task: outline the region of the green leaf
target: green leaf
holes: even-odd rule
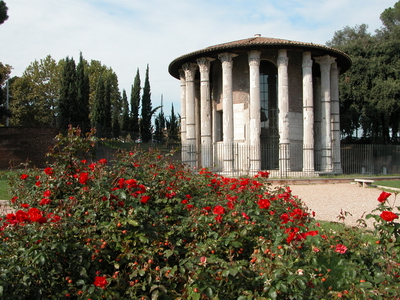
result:
[[[139,226],[139,223],[135,220],[129,219],[128,218],[127,223],[133,226]]]
[[[303,290],[305,290],[306,289],[306,285],[304,281],[302,279],[298,279],[297,282],[298,286]]]
[[[367,282],[362,282],[360,283],[360,287],[364,289],[369,289],[373,287],[373,285],[369,282],[365,281]]]
[[[148,243],[148,239],[146,237],[142,236],[140,236],[139,239],[142,243]]]
[[[237,268],[233,269],[230,269],[229,272],[232,276],[236,276],[239,271],[239,269],[235,269]]]
[[[167,249],[169,250],[165,250],[164,253],[164,255],[168,258],[173,255],[173,250]]]
[[[378,284],[386,280],[386,277],[381,273],[379,273],[375,275],[374,277],[374,281],[377,285]]]
[[[212,299],[214,297],[213,290],[209,287],[207,288],[206,288],[204,292],[207,296],[208,298]]]
[[[44,256],[45,255],[41,255],[39,258],[39,261],[40,265],[44,266],[43,265],[45,264],[46,260]]]
[[[85,283],[86,282],[82,279],[78,279],[80,280],[76,281],[76,285],[80,286],[78,285],[84,285]]]
[[[268,294],[270,298],[275,299],[277,298],[277,292],[274,290],[270,290]]]

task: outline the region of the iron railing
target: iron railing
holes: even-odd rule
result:
[[[332,174],[389,175],[400,174],[400,146],[396,145],[347,144],[341,144],[340,159],[339,160],[331,156],[332,162],[340,162],[340,171],[336,173],[333,169],[329,171],[323,170],[321,159],[321,149],[314,149],[313,166],[313,172],[303,170],[303,160],[308,158],[304,156],[303,145],[300,143],[293,143],[287,146],[290,148],[285,150],[288,155],[287,160],[288,170],[280,170],[279,166],[282,165],[282,149],[276,144],[272,145],[264,144],[255,148],[247,145],[237,144],[231,144],[227,153],[226,145],[219,143],[206,147],[204,146],[196,147],[196,145],[174,145],[168,146],[155,143],[156,144],[136,144],[135,147],[144,149],[153,148],[157,148],[166,153],[175,149],[174,159],[184,163],[195,169],[206,167],[212,172],[224,174],[226,176],[238,176],[251,175],[255,173],[259,170],[265,170],[270,172],[272,177],[282,178],[293,177],[317,177],[321,175]],[[109,149],[103,146],[98,148],[97,157],[111,160],[115,149]],[[259,157],[258,161],[254,162],[254,157]],[[254,166],[258,166],[258,170],[254,170]],[[334,152],[330,153],[333,156]]]

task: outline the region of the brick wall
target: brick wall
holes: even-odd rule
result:
[[[47,161],[46,154],[51,146],[55,143],[55,137],[58,133],[58,130],[54,128],[41,128],[19,127],[0,127],[0,169],[6,169],[10,167],[10,165],[17,166],[21,163],[32,161],[31,166],[35,166],[41,168],[45,166]]]

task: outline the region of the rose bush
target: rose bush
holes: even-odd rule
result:
[[[399,278],[397,223],[376,216],[380,244],[366,242],[364,232],[354,234],[350,229],[344,234],[320,227],[303,203],[292,194],[289,187],[272,188],[267,181],[268,173],[261,172],[253,178],[226,178],[202,169],[197,173],[157,152],[120,151],[111,163],[104,159],[94,160],[91,155],[95,140],[92,135],[81,136],[79,129],[70,128],[67,136],[57,136],[58,142],[49,154],[53,161],[45,170],[25,169],[11,179],[12,204],[16,212],[2,217],[0,233],[0,299],[281,299],[316,299],[325,298],[368,299],[392,299],[397,293]],[[394,211],[385,206],[386,200],[378,199],[381,211]]]

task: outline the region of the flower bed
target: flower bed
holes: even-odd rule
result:
[[[261,172],[254,178],[226,178],[201,169],[197,175],[187,168],[156,152],[120,151],[112,163],[102,159],[93,162],[89,156],[95,141],[91,135],[83,137],[77,129],[71,128],[67,136],[58,136],[58,143],[50,154],[56,161],[43,170],[25,169],[11,180],[12,200],[15,213],[4,216],[1,221],[0,299],[280,299],[316,299],[323,298],[369,299],[391,299],[396,296],[399,280],[397,215],[388,203],[389,194],[380,195],[378,210],[380,214],[368,216],[376,219],[377,243],[365,242],[359,234],[335,234],[321,229],[303,203],[292,195],[289,187],[271,188],[268,182],[268,172]]]

